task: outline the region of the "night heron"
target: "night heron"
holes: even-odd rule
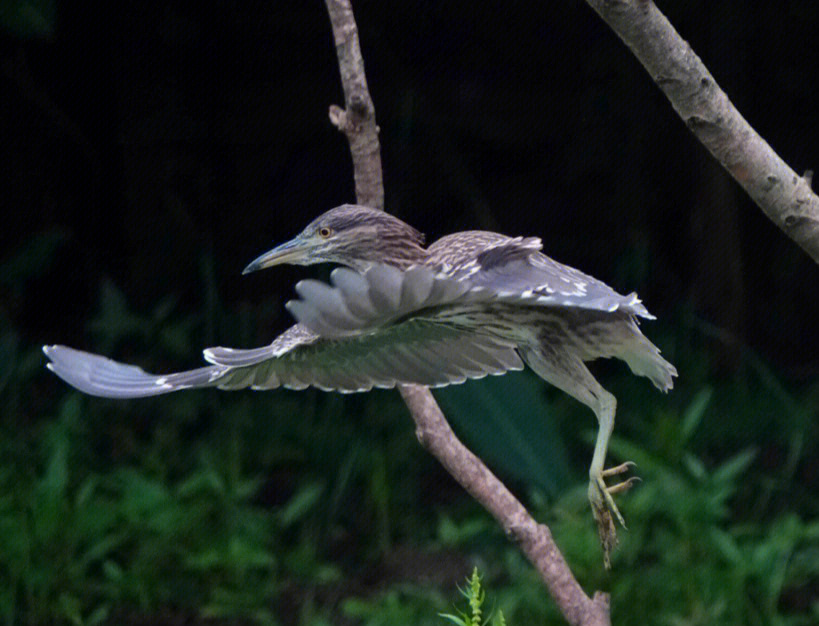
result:
[[[298,389],[309,387],[353,393],[401,383],[440,386],[523,368],[525,361],[540,377],[593,409],[600,427],[590,468],[589,497],[607,559],[616,542],[614,519],[624,523],[612,496],[631,487],[632,479],[607,487],[605,479],[628,471],[629,463],[603,469],[617,401],[594,378],[583,362],[612,356],[624,360],[635,374],[648,377],[662,392],[671,389],[676,370],[638,329],[637,318],[653,319],[634,293],[622,296],[600,281],[542,255],[540,238],[510,237],[491,232],[469,231],[448,235],[425,248],[423,234],[383,211],[347,204],[320,215],[296,237],[254,260],[244,273],[280,264],[307,265],[326,262],[341,264],[331,275],[331,285],[305,279],[295,287],[301,298],[286,305],[299,322],[274,340],[271,345],[255,349],[209,348],[203,353],[210,366],[184,372],[159,376],[106,358],[62,346],[44,346],[51,370],[73,387],[92,395],[117,398],[150,396],[197,387],[272,389],[281,386]]]

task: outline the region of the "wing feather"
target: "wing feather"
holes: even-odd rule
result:
[[[621,310],[641,317],[652,318],[634,292],[623,296],[601,281],[576,269],[558,262],[540,252],[540,241],[533,238],[509,238],[504,242],[490,247],[485,251],[477,254],[471,263],[453,267],[447,274],[457,280],[467,281],[475,287],[481,287],[491,293],[498,293],[505,299],[534,300],[537,304],[549,306],[563,306],[610,312]]]
[[[345,392],[366,391],[374,387],[389,388],[401,383],[440,386],[460,383],[466,380],[523,368],[523,363],[513,347],[489,337],[474,335],[422,320],[409,320],[377,331],[338,339],[322,339],[298,325],[288,330],[269,346],[248,350],[221,348],[208,349],[205,354],[211,365],[193,370],[165,375],[150,374],[136,366],[123,364],[104,357],[63,346],[45,346],[44,351],[50,362],[47,367],[67,383],[88,394],[114,398],[128,398],[152,396],[185,389],[215,386],[225,390],[246,388],[273,389],[280,387],[303,389],[309,386]]]
[[[286,306],[299,323],[324,338],[341,338],[387,326],[412,317],[434,319],[436,314],[450,313],[452,308],[468,304],[499,302],[530,307],[564,308],[581,309],[611,313],[618,311],[646,318],[653,319],[635,294],[621,295],[603,283],[575,269],[558,263],[539,252],[529,240],[511,240],[507,245],[497,245],[459,268],[451,267],[445,271],[440,268],[417,266],[403,272],[389,266],[376,264],[362,275],[343,269],[336,269],[331,276],[333,287],[314,280],[304,280],[296,287],[301,299],[288,302]]]

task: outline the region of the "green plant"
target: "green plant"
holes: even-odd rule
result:
[[[24,620],[30,623],[44,623],[57,618],[73,624],[97,625],[108,616],[111,603],[105,592],[102,565],[127,539],[117,525],[116,504],[102,491],[99,477],[89,473],[78,481],[70,471],[70,424],[79,417],[76,398],[64,403],[59,418],[44,439],[45,462],[42,471],[31,480],[19,483],[10,467],[5,466],[0,471],[4,496],[0,502],[0,614],[8,624]]]
[[[489,624],[496,626],[505,626],[506,622],[502,611],[484,618],[482,608],[485,601],[485,590],[482,586],[477,567],[475,567],[464,588],[459,588],[459,592],[467,601],[468,611],[458,611],[457,615],[448,613],[439,613],[439,616],[454,623],[458,626],[482,626]]]
[[[121,614],[157,621],[166,613],[183,619],[246,620],[262,624],[321,626],[345,620],[368,626],[399,623],[435,624],[457,596],[450,578],[411,578],[417,564],[384,570],[382,565],[405,544],[437,561],[442,551],[476,564],[509,622],[562,624],[538,577],[493,522],[419,447],[397,394],[383,391],[343,398],[318,392],[228,393],[205,391],[125,403],[86,398],[63,387],[42,368],[42,353],[12,326],[10,310],[0,310],[0,619],[6,624],[117,623]],[[815,392],[786,382],[751,353],[736,377],[719,381],[708,375],[708,356],[697,336],[684,325],[657,329],[686,379],[665,399],[611,367],[605,383],[621,400],[611,460],[636,460],[643,482],[621,499],[628,524],[610,576],[604,575],[582,485],[595,419],[580,406],[521,374],[473,383],[441,396],[459,434],[476,447],[485,446],[490,464],[551,528],[584,587],[609,589],[616,623],[665,626],[687,624],[800,626],[819,622],[819,504],[810,462],[819,448],[814,416]],[[226,310],[213,295],[202,314],[190,315],[170,301],[138,311],[111,285],[101,290],[91,348],[110,347],[112,354],[162,372],[195,364],[197,349],[210,342],[257,345],[255,312]],[[4,287],[23,299],[27,277],[42,271],[36,246],[55,247],[50,238],[23,248],[23,261],[11,260]],[[207,276],[208,263],[203,260],[205,292],[214,293]]]

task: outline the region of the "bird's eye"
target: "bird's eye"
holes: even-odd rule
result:
[[[333,233],[332,229],[328,227],[322,227],[318,232],[321,237],[325,239],[329,238]]]

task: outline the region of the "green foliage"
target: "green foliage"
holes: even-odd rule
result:
[[[543,405],[543,383],[533,372],[510,373],[500,377],[490,377],[477,385],[457,385],[435,391],[435,395],[452,425],[472,450],[508,478],[524,481],[554,495],[564,490],[569,484],[570,465],[565,451],[565,441],[554,420],[549,418],[549,409]]]
[[[482,626],[489,624],[496,626],[505,626],[506,622],[502,610],[493,616],[491,615],[484,619],[482,607],[485,600],[485,589],[482,587],[477,567],[475,567],[471,576],[467,578],[467,585],[458,591],[467,600],[469,611],[458,611],[458,615],[442,612],[439,616],[454,623],[458,626]]]
[[[63,403],[59,418],[43,437],[43,467],[32,481],[23,484],[10,466],[4,466],[0,475],[4,496],[0,503],[0,598],[0,616],[9,624],[24,619],[30,623],[44,623],[56,618],[75,624],[98,624],[107,617],[111,602],[103,590],[104,581],[100,575],[101,565],[126,541],[126,536],[117,526],[115,503],[102,491],[98,478],[90,474],[71,486],[69,425],[78,418],[79,403],[73,398]]]
[[[341,616],[367,626],[389,626],[393,624],[416,624],[420,626],[440,626],[440,620],[437,616],[437,612],[446,605],[446,601],[440,593],[414,585],[394,584],[388,589],[370,598],[352,597],[345,600],[341,606]]]
[[[0,389],[4,409],[0,429],[0,619],[7,624],[117,624],[121,615],[178,615],[269,624],[437,624],[457,599],[456,580],[477,563],[463,594],[470,609],[446,618],[457,623],[482,623],[484,584],[510,623],[563,623],[537,575],[484,511],[480,510],[417,445],[408,415],[395,393],[377,392],[350,397],[315,392],[223,393],[211,390],[124,403],[88,398],[71,391],[44,372],[42,354],[14,331],[4,311],[0,313]],[[684,321],[662,342],[686,377],[672,395],[661,397],[644,383],[613,369],[605,384],[622,400],[609,461],[634,460],[643,482],[619,500],[628,524],[610,574],[604,572],[585,493],[585,479],[596,423],[586,408],[520,374],[473,383],[440,395],[457,431],[483,454],[553,532],[584,588],[610,590],[615,623],[667,626],[706,624],[808,625],[819,621],[819,506],[810,461],[819,449],[812,390],[793,390],[755,356],[747,353],[740,376],[722,383],[706,379],[707,354],[697,346],[696,327]],[[254,345],[250,313],[225,311],[215,294],[208,262],[201,263],[208,303],[202,315],[186,315],[169,299],[139,314],[112,283],[102,286],[99,308],[89,328],[98,349],[162,372],[193,364],[204,333],[215,333],[220,344]],[[5,287],[20,292],[37,264],[11,260],[9,267],[22,268]],[[431,561],[403,558],[390,569],[385,564],[406,545]],[[59,236],[32,246],[57,246]],[[442,574],[453,561],[458,574]],[[490,623],[505,623],[499,611]],[[783,460],[771,463],[771,449]]]
[[[819,580],[819,524],[791,511],[764,520],[736,519],[736,499],[747,481],[757,482],[753,470],[756,454],[747,449],[709,467],[701,458],[686,450],[686,442],[694,436],[701,419],[718,417],[707,412],[711,389],[695,395],[688,407],[678,416],[675,446],[663,435],[664,452],[616,436],[610,447],[613,457],[635,460],[643,483],[621,498],[629,529],[620,531],[621,545],[615,556],[611,574],[606,574],[599,566],[599,550],[586,511],[582,486],[542,512],[576,574],[587,588],[605,588],[612,593],[613,621],[624,624],[814,624],[819,607],[814,591]],[[552,613],[539,596],[540,583],[515,551],[506,554],[508,571],[519,571],[522,578],[510,589],[498,592],[498,600],[515,623]],[[791,603],[805,604],[809,606],[797,611]]]

